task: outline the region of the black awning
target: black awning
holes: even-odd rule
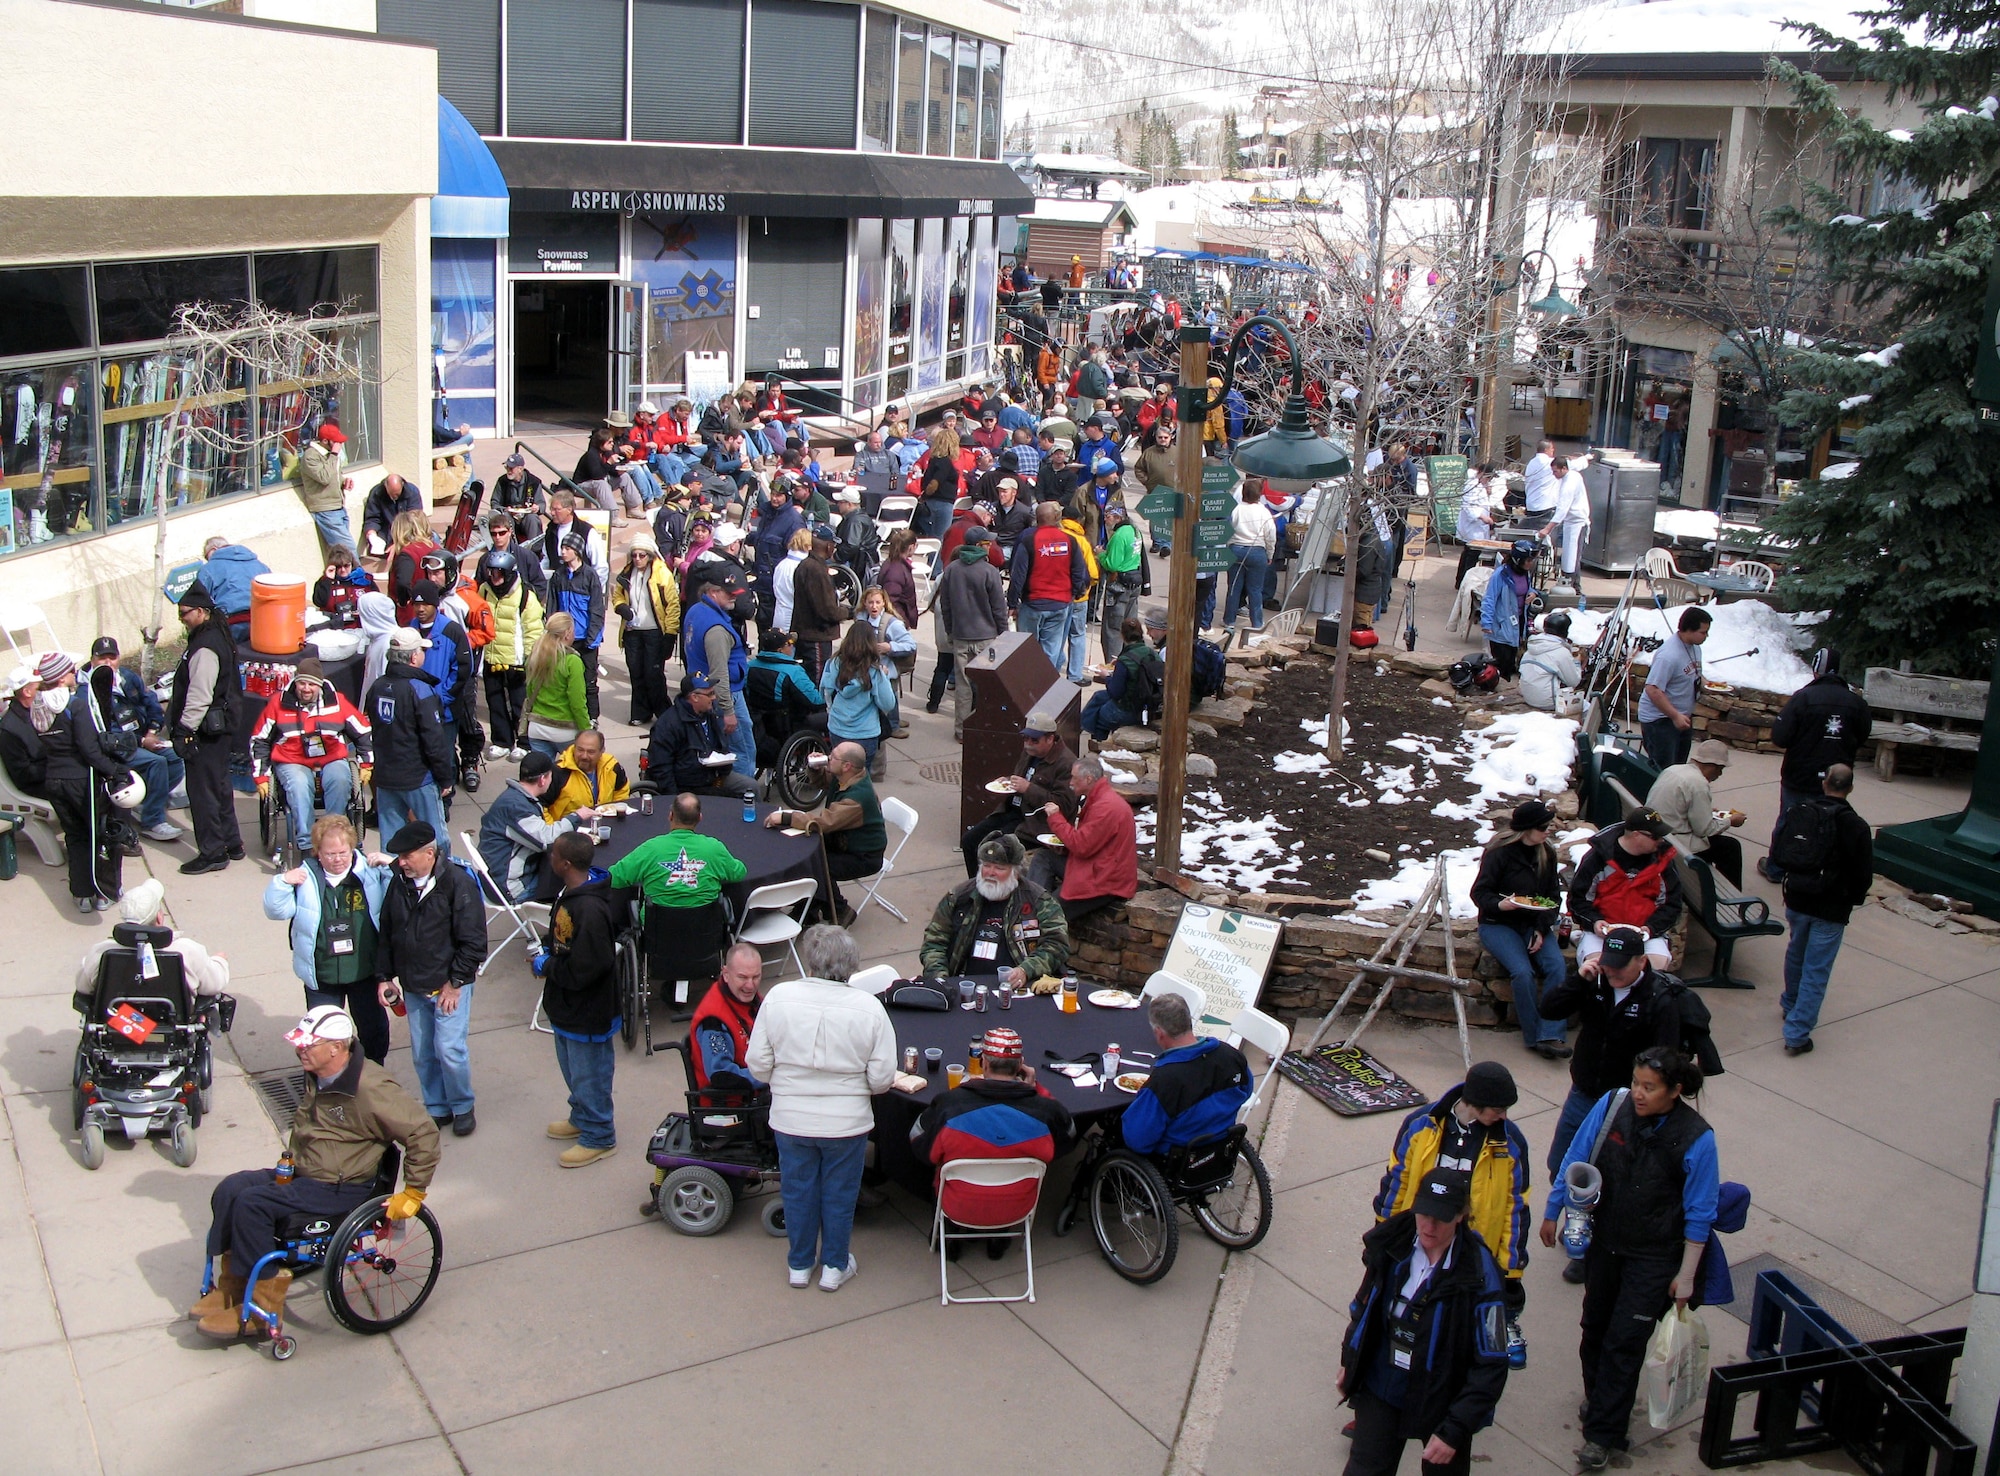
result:
[[[1003,163],[876,154],[723,147],[494,139],[488,145],[505,178],[514,208],[533,211],[683,215],[918,218],[1024,213],[1033,208],[1034,195],[1011,168]]]

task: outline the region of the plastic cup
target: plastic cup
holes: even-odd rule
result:
[[[941,1048],[926,1048],[923,1053],[924,1070],[928,1074],[936,1074],[941,1067],[943,1053]]]
[[[946,1067],[946,1082],[948,1089],[955,1089],[961,1085],[965,1077],[965,1065],[958,1063],[954,1063]]]

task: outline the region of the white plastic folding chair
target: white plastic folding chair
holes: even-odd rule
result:
[[[745,900],[735,939],[762,949],[782,944],[788,949],[795,967],[802,978],[805,972],[795,943],[804,930],[803,913],[816,893],[817,883],[810,878],[757,887]]]
[[[1276,1074],[1276,1063],[1291,1047],[1291,1031],[1284,1023],[1249,1005],[1239,1011],[1232,1023],[1231,1038],[1233,1043],[1253,1045],[1270,1059],[1263,1073],[1256,1073],[1253,1093],[1239,1113],[1239,1121],[1245,1120],[1256,1107]]]
[[[892,874],[896,859],[919,823],[918,813],[904,801],[892,797],[881,801],[881,812],[886,825],[898,833],[895,843],[885,854],[880,870],[867,879],[864,894],[854,909],[857,921],[870,901],[876,901],[900,922],[908,923],[909,919],[897,906],[879,894],[879,888]]]
[[[1648,549],[1644,558],[1645,573],[1655,580],[1666,578],[1679,578],[1683,576],[1670,549],[1656,547]]]
[[[1141,993],[1142,1004],[1157,994],[1168,993],[1179,995],[1187,1002],[1193,1020],[1199,1022],[1203,1017],[1206,1007],[1205,992],[1198,986],[1165,971],[1157,971],[1150,976]]]
[[[525,937],[527,951],[531,956],[541,944],[541,936],[529,913],[538,912],[545,923],[550,911],[548,904],[532,901],[517,903],[508,898],[491,873],[470,832],[461,830],[462,851],[454,858],[467,866],[479,880],[486,907],[489,928],[497,915],[503,914],[513,922],[513,929],[496,944],[490,944],[486,955],[475,976],[482,976],[499,952],[517,937]],[[540,1028],[531,1019],[531,1028]]]
[[[898,977],[898,972],[894,965],[880,964],[856,972],[846,981],[850,987],[872,994],[879,994]]]
[[[928,605],[936,579],[933,571],[934,563],[941,551],[941,540],[933,538],[919,538],[912,547],[910,559],[919,607]]]
[[[1004,1188],[1030,1182],[1035,1185],[1037,1203],[1047,1165],[1035,1158],[965,1159],[947,1161],[939,1170],[933,1233],[940,1259],[941,1305],[961,1303],[1035,1302],[1032,1227],[1036,1206],[1032,1204],[1024,1216],[998,1224],[974,1224],[960,1219],[946,1220],[944,1208],[948,1186],[954,1183],[990,1188]],[[1015,1296],[954,1296],[949,1289],[948,1241],[1015,1238],[1022,1238],[1027,1262],[1027,1283],[1025,1293]]]
[[[43,653],[62,650],[62,646],[53,626],[42,607],[27,600],[0,599],[0,634],[5,636],[17,663],[31,664],[38,649]],[[27,633],[29,640],[25,650],[15,639],[16,631]],[[46,637],[45,643],[36,640],[37,629]]]
[[[874,517],[879,534],[885,539],[898,528],[911,526],[918,503],[917,497],[905,495],[890,495],[882,498]]]
[[[1726,572],[1734,576],[1757,581],[1760,589],[1768,592],[1775,584],[1775,572],[1769,564],[1754,560],[1738,560],[1729,565]]]

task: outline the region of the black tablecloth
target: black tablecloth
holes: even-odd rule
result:
[[[742,801],[726,795],[703,796],[703,817],[698,830],[725,843],[731,854],[746,865],[745,880],[727,885],[722,889],[739,917],[745,900],[758,887],[804,878],[823,879],[825,869],[823,845],[817,835],[787,836],[782,830],[766,828],[761,822],[776,806],[757,805],[759,824],[746,824],[742,819]],[[605,819],[611,833],[608,840],[596,848],[595,863],[607,869],[652,838],[670,831],[673,795],[655,795],[652,816],[636,812],[637,797],[625,801],[636,806],[632,815]],[[551,901],[561,889],[546,867],[538,899]]]
[[[1154,1044],[1143,1009],[1102,1009],[1082,1000],[1078,1014],[1062,1014],[1054,996],[1017,995],[1010,1010],[1001,1011],[991,998],[984,1014],[955,1007],[947,1012],[889,1009],[897,1037],[899,1070],[905,1047],[941,1047],[945,1058],[923,1093],[911,1094],[896,1089],[874,1098],[876,1167],[889,1177],[918,1192],[931,1181],[931,1168],[917,1163],[910,1151],[909,1132],[922,1110],[947,1089],[944,1066],[967,1061],[969,1044],[990,1027],[1004,1025],[1022,1035],[1025,1062],[1035,1068],[1037,1079],[1071,1113],[1080,1132],[1096,1120],[1121,1113],[1132,1097],[1114,1086],[1080,1091],[1068,1077],[1049,1069],[1045,1050],[1054,1049],[1062,1060],[1089,1059],[1115,1040],[1129,1061],[1135,1051],[1153,1052]],[[1150,1063],[1150,1054],[1136,1064]]]
[[[310,643],[294,653],[277,655],[254,651],[245,639],[237,641],[237,650],[245,697],[237,722],[236,749],[239,756],[248,756],[249,743],[271,695],[289,685],[292,670],[304,657],[318,654]],[[329,683],[359,708],[361,697],[361,682],[365,665],[364,653],[339,660],[322,662],[323,674]]]

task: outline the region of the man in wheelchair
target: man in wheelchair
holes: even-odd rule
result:
[[[351,759],[359,763],[362,784],[367,784],[373,767],[369,721],[325,679],[318,659],[309,655],[298,662],[292,683],[270,697],[251,740],[252,772],[262,800],[271,800],[274,780],[287,812],[293,841],[301,854],[310,854],[310,831],[315,815],[315,787],[325,814],[345,814],[352,796]]]
[[[287,1036],[305,1070],[305,1096],[295,1115],[289,1146],[278,1169],[245,1170],[225,1177],[213,1191],[206,1254],[216,1260],[213,1287],[189,1310],[204,1335],[223,1341],[257,1335],[268,1323],[245,1316],[242,1305],[249,1269],[279,1244],[279,1227],[287,1216],[304,1213],[339,1220],[376,1193],[376,1179],[385,1148],[393,1143],[403,1149],[403,1188],[389,1199],[385,1212],[394,1221],[417,1214],[439,1161],[439,1134],[426,1109],[384,1070],[360,1054],[353,1019],[337,1005],[312,1008]],[[257,1308],[277,1319],[282,1313],[291,1278],[289,1269],[263,1275],[254,1294]]]
[[[1254,1086],[1251,1070],[1241,1052],[1221,1039],[1196,1037],[1188,1002],[1178,994],[1164,993],[1151,997],[1147,1010],[1158,1052],[1146,1085],[1137,1093],[1122,1115],[1121,1129],[1124,1145],[1142,1154],[1157,1154],[1189,1143],[1222,1136],[1230,1130]]]
[[[774,768],[784,743],[793,733],[809,727],[823,734],[827,729],[827,709],[823,694],[794,655],[796,637],[791,631],[767,630],[760,634],[758,655],[747,666],[743,693],[752,715],[757,741],[757,764],[760,770]]]

